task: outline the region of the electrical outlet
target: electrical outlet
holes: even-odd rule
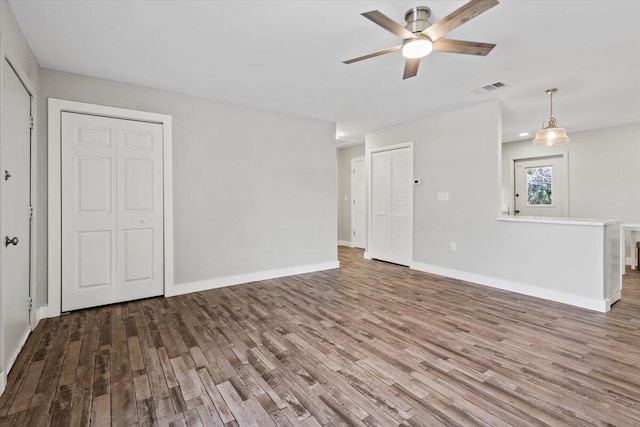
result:
[[[457,249],[457,245],[456,242],[450,242],[450,251],[454,251],[454,253]]]

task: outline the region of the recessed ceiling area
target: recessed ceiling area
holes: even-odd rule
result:
[[[572,132],[640,121],[640,1],[502,1],[499,5],[451,32],[447,37],[498,44],[487,57],[434,52],[423,59],[417,77],[402,81],[404,63],[401,51],[346,66],[342,61],[399,44],[396,37],[359,15],[375,8],[400,23],[408,9],[421,5],[430,7],[432,24],[467,2],[463,1],[409,1],[127,1],[9,1],[12,10],[41,66],[211,99],[336,122],[344,141],[362,141],[366,132],[496,98],[503,100],[503,140],[521,139],[520,133],[534,134],[548,115],[547,87],[561,88],[554,98],[554,112],[561,126]],[[507,86],[478,95],[473,89],[501,81]]]

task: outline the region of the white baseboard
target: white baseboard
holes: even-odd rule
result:
[[[340,240],[338,240],[338,246],[354,247],[354,243],[353,245],[352,241]]]
[[[621,291],[617,291],[619,292],[614,293],[611,297],[606,299],[606,311],[609,311],[612,305],[616,302],[621,299]]]
[[[36,327],[40,320],[41,320],[49,317],[48,312],[48,305],[44,305],[46,306],[39,307],[36,312]]]
[[[6,365],[6,369],[0,372],[0,395],[6,387],[7,381],[7,376],[16,360],[19,354],[27,340],[29,336],[31,331],[27,329],[21,338],[18,345],[12,352],[8,357]]]
[[[273,279],[283,277],[308,273],[339,268],[339,263],[337,260],[331,262],[301,266],[292,268],[271,270],[253,273],[230,276],[200,281],[174,285],[172,289],[165,289],[165,295],[167,297],[213,289],[241,284],[245,284],[257,281]]]
[[[5,372],[6,371],[0,371],[0,397],[4,391],[6,387],[7,381],[7,376]]]
[[[6,370],[0,371],[0,396],[6,388],[7,380],[7,374],[10,370],[27,340],[32,330],[28,330],[21,339],[18,347],[13,351],[8,360]],[[39,307],[36,311],[36,323],[34,326],[35,329],[41,319],[47,317],[48,306]]]
[[[474,283],[535,297],[562,303],[599,312],[607,312],[613,302],[608,303],[607,300],[601,300],[582,297],[555,291],[534,286],[467,272],[420,263],[413,263],[410,268],[420,271]]]

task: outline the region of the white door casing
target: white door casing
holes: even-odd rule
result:
[[[365,157],[358,157],[351,160],[351,231],[352,246],[364,249],[366,246],[366,182]]]
[[[413,247],[413,143],[405,143],[367,151],[367,157],[369,164],[368,180],[369,204],[369,215],[368,250],[366,256],[408,266],[412,264]]]
[[[568,217],[568,173],[567,168],[566,155],[556,155],[534,158],[513,160],[513,164],[514,176],[513,174],[514,189],[513,193],[514,214],[522,216]],[[528,196],[527,171],[534,171],[539,168],[549,168],[551,175],[552,188],[551,193],[551,204],[537,204],[529,203]]]
[[[62,119],[62,310],[66,311],[159,295],[163,294],[162,260],[162,125],[158,124],[64,112]]]
[[[153,240],[154,251],[159,242],[163,254],[158,262],[154,257],[153,278],[160,277],[164,282],[164,295],[172,295],[176,293],[174,289],[173,256],[173,213],[172,182],[172,129],[171,116],[160,114],[49,98],[48,157],[49,194],[48,219],[48,285],[49,305],[47,315],[51,317],[60,315],[62,306],[62,258],[61,254],[62,242],[62,192],[61,179],[62,147],[61,143],[62,127],[62,117],[65,112],[101,116],[116,119],[121,119],[158,124],[162,135],[161,157],[162,179],[160,200],[154,199],[154,211],[157,205],[161,207],[162,236]],[[150,283],[145,277],[144,268],[134,269],[128,271],[116,271],[116,277],[119,273],[123,277],[128,274],[128,285]],[[130,239],[129,244],[135,246],[144,246],[143,239]],[[147,226],[149,218],[138,217],[137,221],[143,228]],[[137,231],[136,227],[127,226],[125,222],[119,230],[124,233],[124,229]],[[133,193],[145,190],[144,186],[130,189]],[[132,160],[139,161],[150,160],[133,156]],[[157,197],[157,189],[154,183],[154,197]],[[140,138],[132,144],[141,145]],[[131,133],[139,133],[134,127]],[[132,173],[140,173],[140,170],[132,170]],[[127,158],[126,150],[121,154]],[[142,209],[132,209],[141,213]],[[141,169],[148,171],[149,167]]]
[[[0,273],[0,283],[2,290],[0,313],[2,318],[0,336],[2,351],[0,355],[0,374],[6,375],[30,331],[31,236],[31,144],[32,134],[30,125],[32,106],[32,96],[16,71],[5,58],[2,81],[2,140],[0,156],[1,188],[0,232],[2,257],[2,267]],[[12,243],[6,244],[6,237],[12,239]]]

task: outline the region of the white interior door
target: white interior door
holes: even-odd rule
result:
[[[162,153],[162,125],[65,112],[62,116],[62,311],[67,311],[163,294]]]
[[[354,247],[365,249],[366,245],[366,185],[365,162],[364,158],[352,159],[352,174],[351,185],[352,207],[351,211],[352,225],[352,237]]]
[[[162,125],[128,120],[117,120],[117,247],[117,301],[125,301],[159,295],[163,294],[163,188]]]
[[[566,161],[563,155],[543,158],[516,160],[514,164],[514,203],[515,209],[513,214],[525,216],[565,217],[568,213],[568,181]]]
[[[398,149],[372,153],[371,160],[371,229],[369,247],[369,253],[372,258],[388,261],[403,265],[410,265],[412,256],[412,180],[412,150],[408,147]]]
[[[30,286],[30,238],[31,144],[30,118],[31,114],[31,96],[11,67],[6,63],[2,84],[3,93],[2,114],[2,145],[0,154],[1,164],[1,172],[2,198],[0,218],[1,238],[0,248],[3,252],[3,267],[1,272],[0,283],[2,287],[2,301],[1,314],[4,320],[2,335],[4,352],[0,371],[5,370],[12,361],[15,351],[19,348],[30,329],[30,312],[29,308]]]
[[[413,187],[412,154],[409,148],[392,151],[392,181],[391,204],[391,256],[390,261],[409,266],[412,259],[412,223],[412,203]]]

